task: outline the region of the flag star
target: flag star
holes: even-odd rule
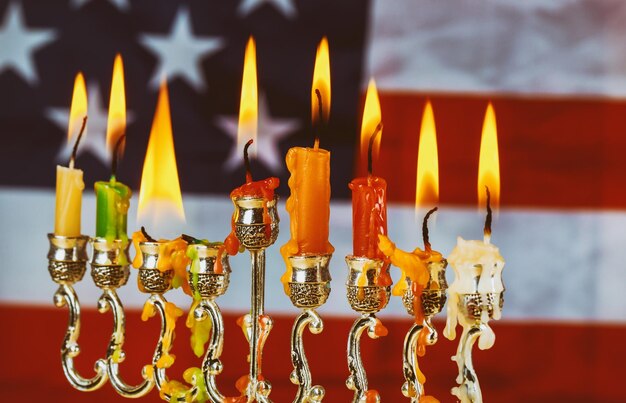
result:
[[[130,8],[130,4],[126,1],[128,0],[107,0],[111,3],[116,6],[119,10],[124,11],[128,11]],[[92,1],[90,0],[71,0],[71,4],[76,8],[82,7],[85,3]]]
[[[106,147],[107,110],[103,104],[98,87],[90,84],[88,94],[88,119],[86,128],[77,151],[77,157],[85,152],[89,152],[107,167],[111,162],[111,155]],[[60,127],[64,132],[67,130],[69,118],[69,108],[48,108],[46,112],[47,117]],[[57,155],[57,162],[65,162],[69,161],[74,143],[64,142]],[[127,124],[134,120],[131,112],[127,111]]]
[[[169,35],[142,35],[141,42],[157,54],[159,59],[158,66],[151,80],[151,87],[158,88],[162,75],[166,74],[169,78],[179,77],[183,78],[200,92],[205,86],[201,66],[201,60],[206,57],[212,55],[221,49],[224,45],[223,39],[215,37],[199,37],[193,35],[189,11],[182,6],[178,12]]]
[[[257,157],[268,169],[277,174],[281,173],[283,165],[283,160],[278,146],[279,141],[300,127],[299,119],[272,118],[269,112],[269,108],[265,96],[261,95],[259,98],[257,147]],[[227,135],[233,139],[233,146],[229,156],[224,164],[224,168],[231,171],[243,164],[242,151],[237,148],[238,117],[228,116],[221,116],[217,118],[217,125],[226,132]]]
[[[32,55],[41,46],[55,39],[54,30],[48,29],[34,29],[28,30],[25,25],[21,8],[17,3],[13,2],[8,5],[5,13],[4,20],[0,28],[0,74],[7,69],[12,68],[26,80],[29,84],[37,84],[38,78]]]
[[[252,13],[265,4],[271,5],[279,11],[283,13],[286,18],[291,19],[295,18],[297,15],[296,7],[293,3],[293,0],[242,0],[239,6],[238,10],[238,14],[240,18],[246,17],[248,15]]]

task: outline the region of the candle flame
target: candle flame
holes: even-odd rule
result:
[[[485,208],[487,198],[485,188],[488,187],[491,195],[491,206],[495,209],[499,207],[500,191],[499,152],[498,153],[497,131],[495,111],[491,103],[489,102],[485,115],[482,132],[479,161],[478,183],[477,187],[479,206],[482,212]]]
[[[320,113],[319,108],[319,102],[316,94],[316,90],[320,91],[322,102],[322,115],[324,122],[328,121],[330,113],[331,101],[331,80],[330,73],[329,50],[328,40],[325,36],[320,42],[318,46],[316,55],[313,78],[311,96],[312,118],[312,123],[321,123],[323,122],[318,122]]]
[[[69,144],[73,144],[73,138],[78,136],[84,118],[87,114],[88,106],[87,95],[84,77],[82,72],[78,72],[75,78],[72,99],[70,109],[67,139]],[[85,136],[86,132],[82,134]]]
[[[242,84],[240,104],[237,144],[237,149],[240,151],[251,138],[256,143],[258,124],[258,98],[257,79],[256,56],[256,46],[254,38],[251,36],[248,40],[245,53]],[[252,156],[256,156],[258,147],[253,147],[250,153]]]
[[[143,167],[139,196],[138,213],[138,222],[147,221],[154,225],[172,217],[163,217],[172,213],[183,223],[185,219],[177,167],[170,114],[169,98],[166,81],[163,80],[160,87],[159,95]]]
[[[115,58],[112,79],[108,114],[106,138],[106,146],[111,154],[118,139],[125,133],[126,125],[126,105],[125,98],[124,75],[122,56],[118,53]],[[124,148],[124,144],[120,144],[120,154],[123,154]]]
[[[420,217],[419,210],[423,208],[432,208],[438,203],[439,197],[438,153],[434,115],[431,103],[427,101],[424,110],[422,118],[417,163],[417,169],[416,190],[415,207],[416,215]]]
[[[376,85],[373,77],[369,82],[365,102],[361,128],[360,145],[360,160],[364,162],[367,161],[367,155],[370,138],[381,121],[381,109]],[[373,158],[377,159],[379,154],[382,135],[382,131],[374,140],[373,149]]]

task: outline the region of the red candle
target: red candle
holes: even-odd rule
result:
[[[358,256],[363,256],[373,259],[384,259],[385,257],[378,247],[378,234],[387,235],[386,189],[387,185],[385,179],[372,175],[367,177],[356,178],[350,182],[349,187],[352,191],[353,236],[353,255]]]
[[[378,234],[387,235],[386,193],[387,185],[383,178],[372,175],[372,160],[376,155],[379,147],[382,128],[380,106],[374,81],[370,80],[367,92],[363,116],[361,134],[361,142],[360,165],[364,165],[367,160],[367,176],[355,178],[348,186],[352,191],[353,235],[353,255],[366,257],[372,259],[385,259],[384,254],[378,249]]]

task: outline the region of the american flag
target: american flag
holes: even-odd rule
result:
[[[3,349],[0,370],[0,390],[5,401],[121,401],[109,385],[89,394],[72,390],[62,374],[59,352],[68,313],[50,304],[55,288],[46,271],[47,233],[53,229],[55,165],[67,161],[66,134],[72,83],[77,70],[85,74],[89,96],[89,124],[76,164],[85,172],[86,191],[83,202],[83,233],[94,235],[95,203],[91,185],[110,176],[110,158],[103,147],[113,58],[119,52],[124,58],[128,115],[127,146],[118,177],[137,192],[161,76],[167,75],[178,166],[189,233],[219,241],[228,233],[232,206],[227,193],[244,181],[244,171],[235,147],[244,48],[249,35],[256,37],[260,95],[259,156],[253,163],[255,177],[280,176],[282,202],[289,195],[284,157],[290,147],[311,145],[310,93],[316,45],[324,35],[330,42],[333,104],[329,126],[320,143],[332,152],[331,242],[336,248],[331,266],[333,292],[320,313],[327,324],[324,332],[305,341],[315,383],[325,385],[327,402],[349,401],[351,393],[343,384],[348,374],[345,349],[349,327],[357,315],[347,305],[343,286],[347,270],[342,258],[350,253],[352,241],[348,182],[354,177],[363,94],[370,76],[377,79],[385,128],[376,173],[388,180],[389,235],[400,247],[411,250],[421,244],[419,226],[414,219],[415,172],[421,115],[426,99],[432,100],[440,152],[440,213],[430,236],[434,248],[448,255],[459,236],[476,240],[481,234],[482,216],[476,213],[476,181],[481,125],[487,101],[492,101],[497,115],[502,181],[501,207],[492,238],[506,260],[504,320],[493,324],[497,339],[493,349],[475,353],[475,362],[486,402],[624,401],[619,385],[626,349],[625,251],[626,237],[626,158],[626,5],[616,0],[489,1],[483,0],[308,1],[304,0],[0,0],[0,207],[2,266],[0,273],[0,344]],[[268,252],[266,311],[277,321],[265,349],[265,374],[274,387],[271,396],[277,403],[292,400],[296,389],[290,382],[289,336],[295,313],[277,280],[285,269],[277,249],[288,240],[288,218],[282,203],[280,239]],[[378,340],[363,340],[363,352],[370,383],[386,401],[401,401],[403,339],[412,322],[396,299],[380,315],[390,334]],[[233,276],[228,292],[217,301],[225,315],[226,340],[219,386],[226,395],[236,395],[235,380],[247,372],[245,340],[234,320],[249,309],[250,280],[247,254],[232,258]],[[158,321],[140,322],[139,313],[146,296],[138,292],[132,280],[118,291],[129,316],[123,373],[130,383],[140,381],[140,368],[148,362],[158,335]],[[94,310],[100,293],[87,276],[76,288],[84,312],[77,369],[91,375],[94,360],[104,355],[111,328],[111,317]],[[441,337],[419,363],[427,377],[426,391],[443,402],[454,401],[448,390],[455,385],[456,366],[450,359],[457,345]],[[179,326],[170,378],[182,379],[182,369],[200,364],[190,351],[185,326]],[[185,309],[191,302],[177,290],[165,295]],[[135,231],[136,197],[129,213],[129,231]],[[443,312],[434,324],[441,331]],[[146,400],[159,401],[155,391]]]

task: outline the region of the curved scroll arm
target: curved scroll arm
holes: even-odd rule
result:
[[[80,306],[78,298],[72,286],[68,284],[62,284],[54,295],[54,303],[58,307],[68,306],[69,314],[68,328],[61,347],[61,354],[63,370],[67,379],[73,387],[81,391],[93,391],[98,389],[107,382],[107,365],[105,359],[98,359],[93,367],[97,375],[89,379],[84,378],[75,371],[73,360],[80,352],[80,348],[77,342],[80,331]]]
[[[451,358],[457,362],[459,372],[456,381],[459,386],[452,388],[451,392],[463,403],[482,402],[482,394],[476,373],[473,367],[472,356],[472,348],[476,341],[481,335],[486,325],[481,323],[477,323],[470,326],[464,326],[463,332],[457,350],[457,354]]]
[[[292,330],[291,339],[291,359],[294,369],[290,376],[291,383],[299,386],[293,403],[319,402],[323,399],[325,392],[324,388],[318,385],[312,386],[312,379],[306,356],[304,351],[303,338],[304,330],[308,327],[310,332],[314,334],[318,334],[322,332],[324,328],[323,322],[315,310],[311,309],[304,309],[295,322]]]
[[[152,317],[158,311],[161,318],[161,331],[151,366],[144,367],[144,372],[153,374],[153,379],[160,393],[162,399],[168,401],[186,402],[195,400],[198,394],[198,387],[195,383],[191,388],[187,388],[174,396],[166,385],[171,384],[165,373],[166,369],[171,364],[163,364],[161,361],[170,357],[169,352],[171,348],[174,334],[175,318],[170,315],[166,312],[167,300],[160,294],[152,294],[146,303],[152,305]]]
[[[142,375],[144,379],[139,385],[131,386],[124,382],[119,373],[119,364],[124,361],[125,357],[123,346],[125,339],[125,314],[123,306],[115,290],[111,289],[105,289],[98,302],[98,308],[101,313],[104,313],[111,309],[114,321],[114,328],[108,348],[107,353],[107,361],[108,367],[107,371],[113,387],[121,396],[128,398],[139,398],[149,393],[152,389],[154,385],[154,380],[143,371]]]
[[[426,342],[429,346],[435,344],[437,340],[437,334],[436,330],[432,325],[430,318],[426,318],[422,324],[414,324],[405,337],[403,353],[403,370],[405,381],[402,387],[402,392],[405,397],[411,398],[411,402],[417,403],[424,394],[424,385],[425,379],[419,368],[417,346],[422,331],[428,330]]]
[[[199,304],[194,311],[194,316],[197,321],[210,320],[212,325],[211,334],[209,342],[202,366],[202,370],[207,391],[210,399],[214,402],[222,402],[226,399],[219,391],[216,384],[216,376],[220,374],[223,369],[223,365],[219,359],[222,353],[224,337],[224,328],[223,319],[220,310],[214,300],[203,299]]]
[[[369,337],[373,339],[380,337],[376,329],[381,325],[380,320],[373,314],[365,314],[355,321],[350,331],[348,341],[348,364],[350,375],[346,382],[346,386],[350,389],[355,391],[352,402],[355,403],[365,401],[381,401],[377,392],[373,390],[368,390],[368,385],[367,376],[362,362],[360,348],[360,340],[362,333],[366,330]]]

